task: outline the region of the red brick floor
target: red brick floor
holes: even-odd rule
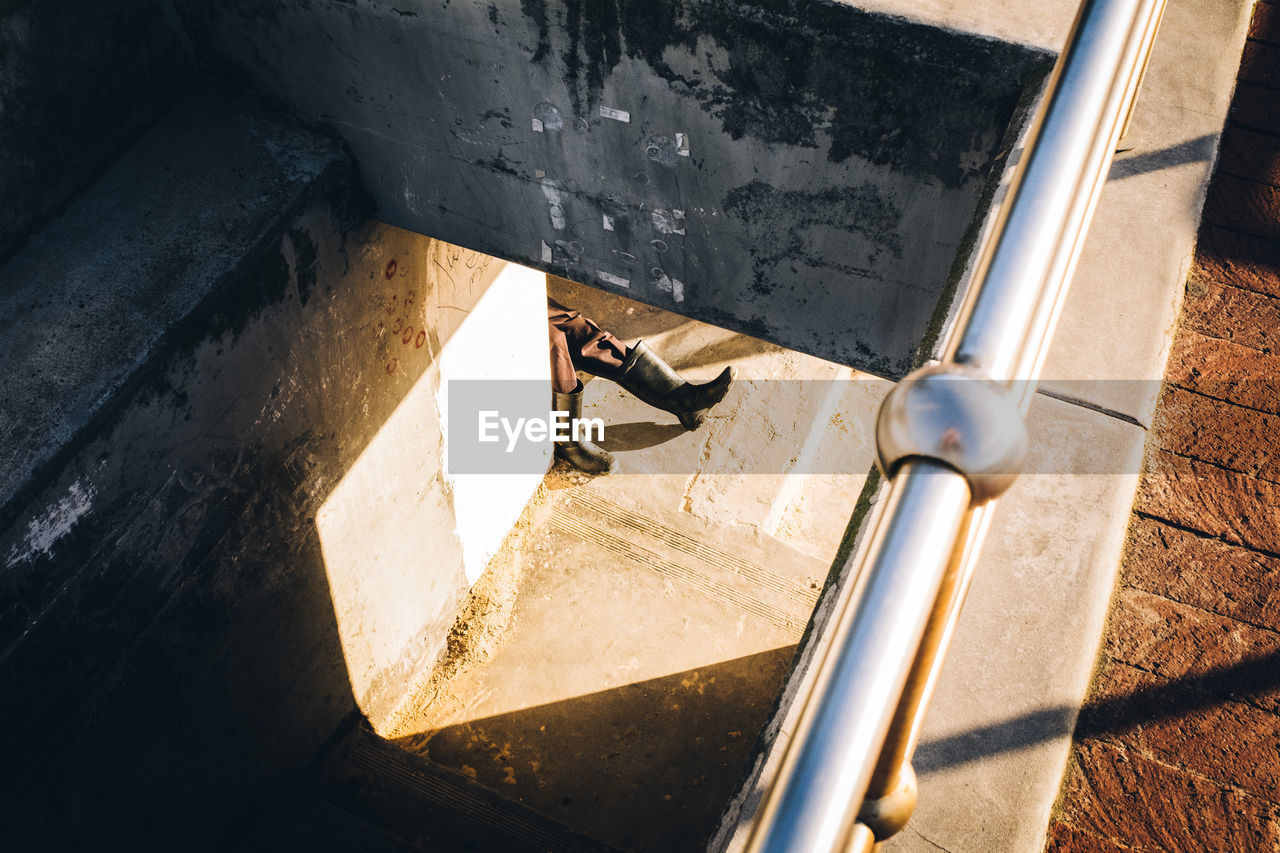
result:
[[[1048,851],[1280,851],[1280,349],[1280,0],[1265,0],[1257,5],[1219,162],[1208,193],[1198,250],[1131,521],[1124,562],[1095,683],[1080,719],[1061,799],[1049,828]]]

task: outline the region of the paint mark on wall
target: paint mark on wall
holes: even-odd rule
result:
[[[533,116],[534,130],[540,132],[560,132],[563,128],[563,118],[561,113],[555,105],[548,102],[540,102],[533,108]]]
[[[664,270],[658,267],[653,267],[650,272],[650,282],[654,285],[658,292],[665,293],[673,293],[673,283],[671,278],[666,274]]]
[[[681,210],[669,210],[656,209],[651,212],[651,220],[654,229],[660,233],[685,235],[685,212]]]
[[[6,567],[12,567],[21,562],[33,560],[40,555],[48,555],[54,544],[71,530],[74,526],[91,508],[96,492],[91,486],[85,486],[78,480],[70,486],[66,495],[53,505],[44,517],[31,520],[22,544],[26,553],[20,553],[17,545],[11,548]]]
[[[597,269],[597,276],[599,280],[619,287],[630,288],[630,281],[608,272]]]
[[[625,123],[629,123],[631,119],[630,112],[602,105],[599,109],[601,117],[610,119]]]
[[[564,230],[567,222],[563,205],[563,197],[555,181],[544,179],[541,183],[542,191],[548,206],[548,211],[551,223],[555,230]]]

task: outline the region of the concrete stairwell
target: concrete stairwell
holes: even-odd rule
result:
[[[542,474],[466,483],[445,471],[441,394],[449,378],[497,375],[547,382],[546,362],[522,355],[545,348],[544,276],[376,221],[344,143],[296,121],[193,62],[180,21],[163,7],[134,10],[152,29],[153,89],[100,86],[117,101],[80,113],[85,127],[62,129],[58,114],[117,54],[38,88],[22,75],[7,79],[6,119],[3,155],[19,201],[44,182],[49,196],[9,212],[0,277],[0,354],[8,368],[0,427],[0,697],[7,772],[0,783],[0,832],[11,849],[218,849],[305,844],[322,849],[601,849],[663,842],[690,849],[707,839],[754,751],[870,464],[862,435],[839,433],[858,444],[853,481],[822,485],[844,496],[827,514],[807,513],[783,474],[788,457],[760,489],[716,478],[742,460],[712,457],[701,481],[686,467],[740,429],[728,415],[687,437],[591,392],[612,422],[632,420],[613,440],[636,474],[630,492],[599,492],[583,482],[529,505]],[[514,525],[529,555],[548,549],[596,568],[588,619],[561,640],[609,639],[606,622],[629,625],[597,669],[559,683],[560,699],[635,687],[658,705],[627,734],[631,775],[576,773],[573,752],[557,768],[533,751],[521,756],[570,782],[552,802],[506,786],[460,752],[452,762],[423,748],[428,733],[451,725],[419,700],[451,658],[447,641],[460,609],[506,579],[510,604],[540,602],[547,578],[499,548]],[[780,404],[769,427],[786,433],[785,451],[816,454],[849,370],[640,306],[647,331],[610,318],[630,338],[642,332],[694,375],[726,358],[774,364],[756,378],[824,378],[809,420]],[[61,18],[20,6],[5,19],[7,43],[30,61],[48,46],[83,56],[94,43],[69,4]],[[554,618],[524,641],[515,634],[501,647],[538,656]],[[611,755],[621,747],[601,731],[558,733]],[[760,399],[742,392],[727,410],[745,421],[763,415]],[[584,787],[611,792],[612,811],[592,808]],[[633,750],[638,733],[667,738],[663,750]],[[543,695],[512,680],[505,702]],[[679,714],[657,713],[668,696],[689,694]],[[456,693],[481,669],[450,670]],[[733,512],[706,528],[707,513],[723,504]],[[632,590],[605,611],[615,582]],[[522,670],[545,687],[559,674]],[[495,333],[511,345],[504,356],[487,343]],[[587,305],[601,294],[560,294]]]
[[[381,3],[377,0],[122,0],[103,10],[85,0],[0,1],[0,624],[0,850],[739,851],[774,772],[848,570],[860,523],[877,494],[872,423],[890,379],[931,355],[950,316],[1072,10],[1024,0],[638,2]],[[1029,470],[1001,505],[921,741],[919,812],[887,850],[1039,850],[1112,586],[1160,371],[1228,95],[1248,0],[1171,4],[1135,125],[1146,146],[1117,158],[1029,422],[1036,450]],[[503,378],[546,389],[546,295],[591,315],[629,344],[642,338],[691,380],[737,365],[737,385],[697,432],[601,380],[586,384],[587,416],[601,416],[621,473],[589,479],[539,453],[532,471],[469,475],[450,468],[449,382]]]
[[[706,326],[682,332],[665,312],[638,315],[665,328],[617,328],[632,338],[643,333],[684,369],[774,359],[758,379],[822,379],[808,396],[769,407],[743,393],[731,410],[785,438],[762,487],[747,468],[769,445],[729,417],[686,437],[592,388],[590,400],[619,425],[614,446],[639,476],[617,495],[585,484],[530,506],[550,513],[526,531],[532,543],[607,569],[579,579],[598,599],[593,618],[627,626],[597,672],[581,671],[543,704],[634,688],[654,701],[690,693],[676,717],[655,712],[626,737],[682,732],[701,744],[679,760],[680,740],[633,756],[630,781],[582,774],[574,789],[545,802],[485,776],[463,752],[443,761],[444,731],[468,722],[418,702],[449,657],[450,628],[542,481],[542,472],[480,481],[446,471],[445,384],[453,378],[547,378],[543,321],[544,276],[374,220],[369,189],[386,190],[371,156],[358,162],[323,114],[302,125],[280,103],[260,100],[222,42],[235,26],[217,4],[128,1],[108,17],[80,1],[19,2],[0,7],[0,190],[0,353],[8,369],[0,425],[0,743],[10,769],[0,782],[0,835],[16,849],[220,849],[269,837],[276,802],[300,802],[320,826],[375,824],[369,838],[481,846],[499,829],[541,847],[704,842],[749,766],[871,462],[860,432],[837,433],[858,445],[848,479],[820,481],[821,501],[787,479],[795,464],[819,458],[828,425],[842,405],[873,406],[874,396],[832,392],[852,371]],[[987,100],[980,127],[935,139],[955,210],[929,259],[929,286],[885,293],[890,303],[912,302],[911,335],[893,333],[895,351],[858,356],[905,366],[949,291],[955,246],[975,227],[1006,122],[1045,66],[1044,52],[966,41],[967,82]],[[856,193],[842,211],[870,235],[883,208]],[[529,606],[550,579],[529,566],[507,578]],[[458,669],[455,679],[539,674],[495,654],[492,670]],[[647,251],[683,256],[679,209]],[[841,228],[802,221],[804,253],[840,239]],[[371,763],[396,817],[349,777]],[[670,273],[635,294],[669,304],[677,295]],[[673,162],[647,160],[658,193],[674,189]],[[613,811],[587,809],[583,786],[612,790]],[[906,223],[936,215],[930,192],[910,202]],[[909,27],[905,31],[946,55],[952,39]],[[425,813],[454,828],[449,843],[417,823]],[[633,797],[650,801],[627,822],[609,826]],[[416,179],[423,191],[445,187],[446,169]],[[501,648],[540,649],[538,631]],[[582,622],[579,636],[605,637],[603,622]],[[982,88],[986,57],[1007,59]],[[613,582],[631,589],[604,610]],[[486,166],[475,174],[505,181],[506,172]],[[866,20],[836,10],[837,25]]]

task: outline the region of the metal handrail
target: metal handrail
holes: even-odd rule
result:
[[[755,853],[865,851],[903,826],[915,805],[915,782],[910,763],[923,715],[965,596],[996,497],[1012,480],[1027,411],[1080,250],[1123,128],[1127,125],[1164,6],[1164,0],[1084,0],[1026,139],[1025,153],[979,252],[970,286],[942,350],[941,364],[910,375],[887,397],[877,427],[877,451],[888,482],[851,569],[852,581],[837,604],[831,643],[818,668],[791,741],[746,846]]]

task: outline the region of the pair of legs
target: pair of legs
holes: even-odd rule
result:
[[[630,348],[589,319],[548,298],[548,324],[554,407],[556,411],[568,411],[571,419],[581,418],[583,388],[577,377],[577,370],[612,380],[648,404],[676,415],[687,429],[697,429],[707,411],[725,397],[736,374],[734,368],[728,367],[712,381],[696,385],[685,381],[640,340]],[[587,440],[556,442],[556,456],[589,473],[607,473],[617,469],[612,455]]]

